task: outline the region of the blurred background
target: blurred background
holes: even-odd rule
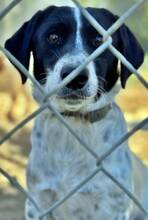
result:
[[[32,100],[29,82],[26,86],[21,86],[19,75],[9,64],[8,67],[5,71],[0,70],[0,138],[2,138],[5,134],[19,122],[36,109],[37,109],[37,104]],[[0,167],[7,171],[13,176],[15,176],[22,185],[25,186],[25,169],[30,148],[30,135],[33,122],[30,122],[0,148]],[[148,94],[146,90],[136,78],[133,75],[128,82],[126,90],[121,91],[116,100],[123,111],[130,130],[133,126],[138,122],[146,117],[148,113]],[[40,1],[34,0],[24,0],[13,9],[0,23],[0,44],[4,44],[5,40],[9,37],[28,19],[37,11],[53,4],[60,5],[72,5],[71,0],[44,0]],[[13,188],[10,185],[4,177],[0,175],[0,220],[24,220],[23,213],[24,199],[23,195]],[[145,61],[140,71],[144,78],[148,80],[148,2],[147,2],[131,16],[126,23],[130,27],[141,43],[145,51]],[[112,11],[116,14],[121,15],[134,3],[138,2],[138,0],[126,0],[122,1],[118,0],[81,0],[81,3],[85,6],[105,7]],[[148,134],[146,129],[140,131],[133,136],[129,141],[131,149],[148,165]],[[0,10],[1,10],[12,1],[9,0],[0,0]]]

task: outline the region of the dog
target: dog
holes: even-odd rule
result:
[[[85,61],[87,57],[103,43],[103,38],[80,13],[79,9],[65,6],[59,7],[55,6],[51,6],[43,10],[38,12],[15,33],[11,38],[7,40],[5,46],[27,69],[29,68],[30,54],[32,51],[34,62],[34,77],[40,84],[48,95],[54,89],[75,69]],[[127,131],[126,125],[123,114],[114,101],[115,96],[117,95],[121,88],[125,88],[128,77],[132,74],[123,64],[119,63],[118,59],[107,49],[99,56],[88,64],[80,74],[50,98],[50,102],[56,110],[60,112],[75,131],[99,157],[112,147]],[[31,138],[32,146],[27,171],[27,182],[29,193],[36,202],[42,211],[44,211],[60,199],[93,172],[96,166],[96,161],[89,152],[87,152],[69,131],[61,124],[53,113],[48,110],[44,110],[36,119]],[[59,207],[43,219],[45,220],[144,220],[145,216],[120,188],[101,172],[100,172],[60,207]],[[128,143],[125,142],[103,162],[104,167],[125,187],[135,196],[146,210],[148,210],[148,173],[146,168],[128,148]],[[122,25],[112,36],[113,40],[113,44],[127,59],[136,69],[143,63],[144,55],[143,49],[131,31],[126,25]],[[87,10],[106,30],[119,18],[107,9],[87,8]],[[27,198],[25,212],[26,220],[38,220],[40,213]],[[39,91],[34,86],[33,91],[33,96],[38,103],[42,104],[43,98]],[[24,74],[20,72],[22,83],[26,82],[27,78]]]

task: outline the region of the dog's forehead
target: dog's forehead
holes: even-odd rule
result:
[[[45,21],[47,20],[53,22],[53,23],[57,21],[64,22],[74,22],[75,20],[75,12],[74,14],[75,9],[71,7],[61,6],[62,7],[55,6],[53,6],[48,8],[42,13],[44,13],[44,17]]]
[[[75,7],[61,6],[62,7],[55,6],[51,6],[53,7],[50,7],[44,11],[44,16],[45,20],[48,19],[53,23],[57,21],[65,22],[70,23],[76,23],[80,20],[84,21],[82,23],[83,26],[88,25],[90,25],[91,26],[88,20],[87,20],[83,17],[85,16],[79,15],[79,9]],[[89,7],[85,9],[102,25],[106,28],[109,28],[111,24],[115,21],[115,16],[109,11],[105,9],[99,8],[95,8]]]

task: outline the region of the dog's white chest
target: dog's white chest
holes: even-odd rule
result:
[[[35,191],[45,195],[43,199],[47,206],[51,205],[56,201],[60,199],[75,187],[96,169],[96,161],[91,154],[85,150],[81,145],[68,131],[65,127],[56,120],[53,121],[47,118],[38,118],[32,134],[32,141],[33,147],[30,156],[30,160],[28,168],[28,179],[30,191]],[[106,220],[110,217],[110,213],[115,217],[119,212],[119,216],[127,209],[127,197],[101,172],[100,172],[76,193],[72,198],[67,201],[63,207],[54,212],[55,218],[57,220],[61,218],[57,216],[63,216],[63,220],[69,219],[62,215],[73,216],[74,220],[87,219],[98,220],[98,218]],[[79,126],[73,125],[77,134],[99,155],[101,155],[108,149],[110,140],[115,138],[111,136],[110,131],[106,131],[106,127],[111,127],[103,122],[103,124],[99,129],[97,125]],[[119,159],[116,155],[107,160],[107,169],[111,171],[114,176],[118,177],[121,181],[128,176],[128,168],[125,173],[125,167],[124,154],[121,150]],[[116,166],[119,161],[120,161],[120,166]]]
[[[95,170],[96,161],[78,142],[70,133],[66,128],[55,120],[56,121],[51,123],[47,120],[43,127],[41,124],[42,130],[38,129],[40,126],[35,126],[32,137],[33,146],[37,147],[31,151],[31,161],[34,161],[31,167],[37,167],[38,171],[40,168],[42,171],[40,175],[43,175],[43,179],[50,180],[43,184],[47,184],[49,188],[50,187],[57,191],[64,186],[68,188],[74,186],[81,180],[91,172],[94,167]],[[76,128],[76,131],[87,144],[91,146],[96,145],[94,142],[93,137],[90,130],[86,128],[80,134],[80,129]],[[40,155],[39,160],[35,159],[35,155]]]

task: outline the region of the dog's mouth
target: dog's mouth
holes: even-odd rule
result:
[[[84,89],[83,91],[81,90],[77,90],[75,91],[71,90],[71,91],[66,88],[65,88],[56,95],[57,102],[62,105],[62,107],[65,111],[74,112],[78,112],[80,111],[95,100],[95,95],[90,95],[88,91]]]
[[[70,111],[76,111],[80,110],[82,106],[84,106],[86,101],[88,98],[88,97],[72,93],[72,94],[63,95],[59,95],[56,97],[58,101],[58,102],[62,102],[64,106],[65,110]]]
[[[66,94],[62,95],[64,94],[59,95],[58,93],[57,98],[60,99],[61,99],[65,101],[66,102],[70,102],[68,103],[72,102],[71,103],[75,102],[73,103],[78,103],[82,101],[84,101],[89,98],[89,96],[81,93],[81,94],[73,92],[73,93]]]
[[[78,120],[81,119],[81,120],[93,123],[94,122],[100,120],[106,116],[106,115],[109,111],[111,107],[110,105],[103,106],[100,108],[94,108],[95,103],[97,103],[98,99],[96,96],[90,97],[91,96],[81,95],[81,96],[77,94],[71,93],[73,94],[68,94],[63,96],[59,95],[56,98],[60,107],[60,103],[61,103],[63,108],[60,108],[60,113],[64,116],[68,117],[72,117]],[[91,109],[92,105],[94,107]]]
[[[86,99],[90,97],[89,91],[88,91],[87,87],[82,88],[84,89],[79,89],[75,90],[65,87],[60,91],[58,92],[57,97],[57,98],[62,99],[69,102],[73,102],[76,103],[80,101],[84,101]]]

